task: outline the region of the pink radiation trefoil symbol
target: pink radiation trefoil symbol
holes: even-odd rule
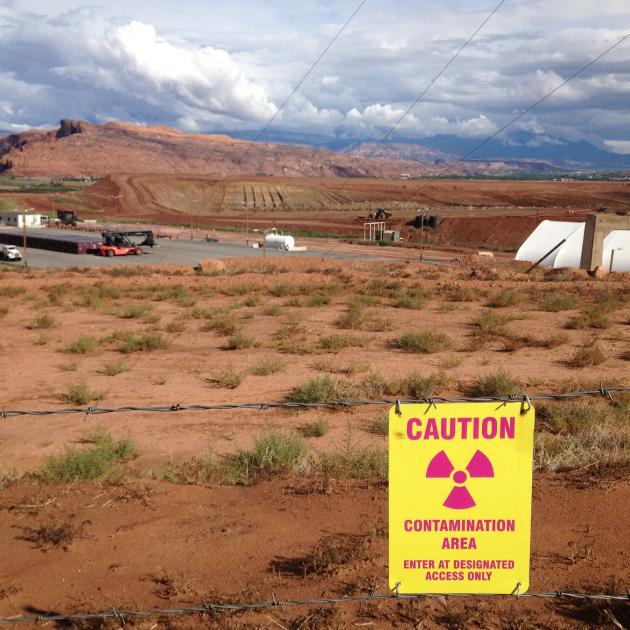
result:
[[[494,478],[494,470],[492,464],[486,455],[479,450],[477,450],[464,470],[456,470],[444,450],[435,455],[428,465],[426,474],[426,478],[452,478],[455,485],[443,503],[445,507],[452,509],[466,509],[474,507],[476,503],[468,490],[464,485],[469,478]]]

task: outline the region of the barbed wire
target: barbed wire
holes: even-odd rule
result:
[[[185,411],[215,411],[240,409],[265,410],[286,408],[291,409],[316,409],[320,408],[335,409],[355,408],[363,406],[380,405],[423,404],[434,406],[439,403],[480,402],[497,402],[503,404],[517,402],[527,405],[532,401],[555,400],[562,400],[600,396],[604,396],[614,403],[613,394],[625,392],[630,392],[630,386],[619,386],[607,387],[601,384],[599,388],[582,391],[534,394],[530,396],[521,393],[508,396],[466,397],[446,397],[422,395],[418,398],[412,399],[395,398],[391,399],[323,401],[315,402],[254,402],[199,404],[146,405],[128,405],[117,407],[101,407],[97,404],[93,406],[72,408],[29,410],[0,410],[0,418],[5,419],[20,416],[43,416],[81,414],[85,416],[119,413],[143,412],[156,413],[175,413]]]
[[[487,597],[564,599],[571,601],[630,601],[630,593],[624,595],[579,593],[580,592],[551,591],[553,592],[537,592],[515,593],[507,595],[499,595],[487,593],[413,594],[386,593],[382,594],[375,593],[356,596],[330,597],[307,599],[295,599],[279,600],[273,592],[271,600],[246,603],[213,603],[205,601],[195,605],[166,608],[154,608],[142,610],[125,610],[114,608],[98,612],[71,613],[48,613],[7,617],[0,617],[0,625],[47,621],[73,621],[114,618],[123,625],[126,618],[140,618],[189,614],[212,615],[221,612],[242,612],[267,609],[277,607],[318,606],[330,604],[345,604],[363,602],[430,599],[437,598]]]

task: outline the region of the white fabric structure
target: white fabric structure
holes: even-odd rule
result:
[[[579,269],[584,236],[585,223],[552,221],[544,220],[534,230],[519,249],[514,259],[521,261],[536,262],[554,247],[564,240],[565,242],[539,264],[544,267],[557,268],[570,267]],[[630,230],[614,230],[604,240],[602,267],[609,271],[612,255],[613,257],[613,271],[630,271]]]

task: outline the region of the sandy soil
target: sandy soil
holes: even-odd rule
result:
[[[5,272],[0,275],[3,356],[11,359],[10,373],[0,384],[3,408],[63,408],[59,396],[81,380],[100,393],[99,405],[281,401],[291,388],[323,373],[318,364],[325,361],[337,368],[353,367],[356,383],[371,369],[389,378],[415,372],[426,375],[442,370],[449,378],[441,393],[459,393],[476,377],[503,367],[533,393],[582,384],[625,382],[628,375],[628,310],[615,310],[606,329],[563,329],[583,306],[601,301],[603,292],[628,292],[628,276],[619,275],[596,281],[578,273],[523,275],[518,266],[496,262],[494,270],[476,261],[428,269],[415,263],[333,263],[294,258],[286,261],[227,261],[224,275],[195,276],[188,268],[146,269],[140,275],[96,270]],[[0,427],[1,472],[35,470],[50,456],[81,444],[86,434],[100,424],[117,437],[132,436],[141,451],[124,482],[49,487],[18,482],[0,491],[0,615],[37,610],[67,610],[163,605],[216,598],[267,599],[272,591],[285,598],[385,590],[387,538],[382,533],[387,491],[381,483],[291,478],[250,487],[187,487],[157,481],[165,464],[184,461],[211,450],[219,457],[249,446],[267,426],[297,431],[305,422],[325,416],[332,428],[314,447],[329,451],[350,437],[355,445],[385,446],[385,438],[368,431],[382,409],[364,408],[334,412],[281,410],[166,414],[131,413],[100,416],[9,417]],[[629,558],[622,543],[630,534],[630,494],[627,474],[590,479],[590,467],[577,475],[538,474],[534,482],[532,590],[567,589],[626,592]],[[356,606],[341,610],[274,610],[264,614],[222,618],[213,627],[353,627],[360,623],[380,627],[572,628],[611,621],[600,608],[542,601],[495,599]],[[567,335],[558,348],[524,347],[506,353],[499,338],[471,348],[471,320],[486,310],[510,316],[509,328],[536,338],[554,333]],[[341,536],[366,534],[367,559],[304,578],[301,562],[325,535]],[[226,337],[205,329],[198,309],[224,307],[246,335],[260,344],[245,350],[225,350]],[[392,342],[401,332],[435,329],[449,336],[451,348],[432,354],[408,354],[394,348]],[[123,355],[107,340],[114,331],[157,332],[169,341],[166,349]],[[367,330],[341,330],[337,323],[351,295],[370,295]],[[78,532],[65,551],[32,542],[34,528],[69,522]],[[570,368],[566,364],[579,345],[597,343],[609,358],[596,367]],[[332,334],[357,335],[366,345],[331,353],[313,351],[320,337]],[[432,291],[420,309],[394,308],[391,293],[394,287]],[[578,297],[575,308],[554,313],[540,310],[540,300],[554,292]],[[277,330],[291,322],[301,328],[298,352],[279,352]],[[246,375],[237,389],[220,389],[212,380],[229,365]],[[524,298],[513,306],[488,310],[488,301],[509,289],[518,289]],[[248,370],[269,357],[281,362],[278,374],[257,377]],[[85,354],[69,354],[67,347],[83,335],[94,338],[96,346]],[[128,306],[148,304],[153,321],[120,317]],[[306,307],[308,297],[329,286],[331,303]],[[101,373],[105,364],[122,360],[125,370],[114,377]],[[44,314],[55,317],[51,328],[34,328],[35,318]],[[628,623],[628,606],[610,608],[617,619]],[[160,627],[196,627],[201,623],[191,618]],[[454,286],[469,294],[470,301],[456,301]]]

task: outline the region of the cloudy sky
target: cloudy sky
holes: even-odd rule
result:
[[[60,118],[77,118],[97,122],[123,120],[145,124],[164,124],[191,131],[260,130],[356,7],[360,0],[158,0],[115,0],[100,4],[71,0],[0,0],[0,129],[22,129],[28,126],[54,126]],[[466,138],[486,136],[630,31],[630,2],[626,0],[508,0],[402,124],[398,137],[421,138],[449,132]],[[331,137],[376,138],[384,132],[492,10],[499,0],[369,0],[274,122],[271,130]],[[546,142],[551,135],[572,139],[582,138],[630,153],[630,45],[627,41],[519,124]]]

